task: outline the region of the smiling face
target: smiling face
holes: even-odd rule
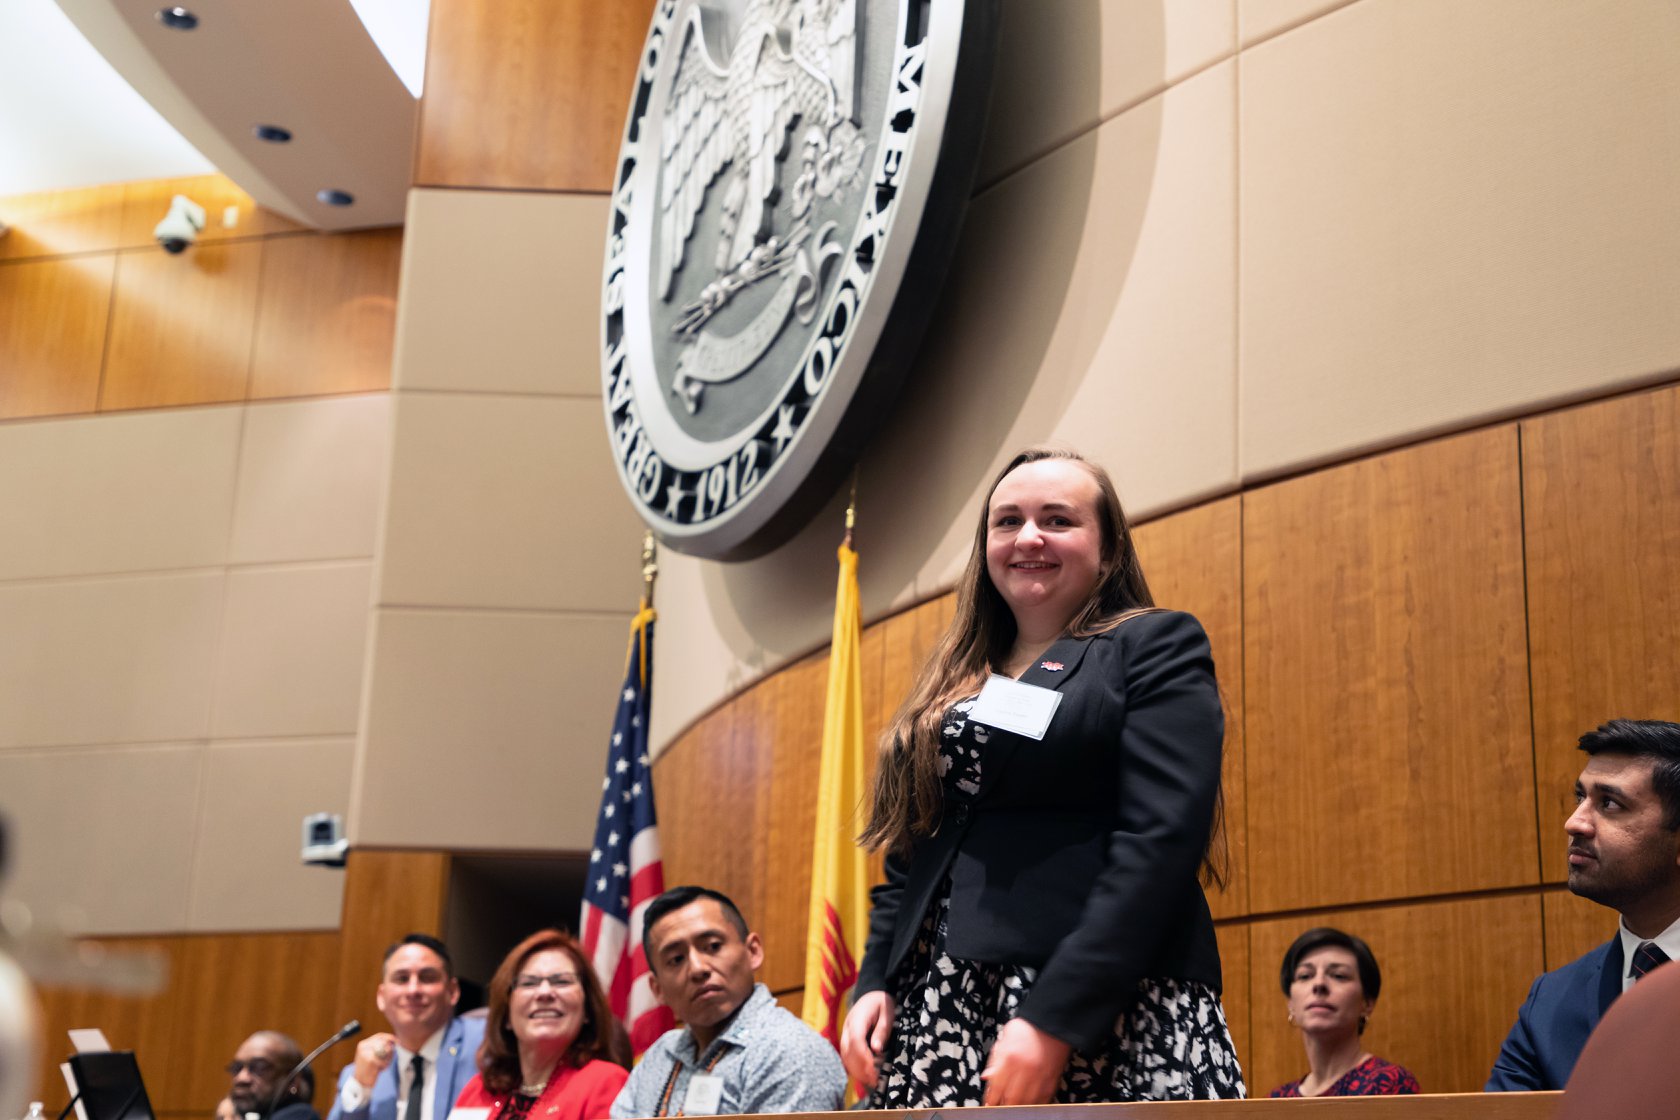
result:
[[[578,1036],[585,1024],[586,1000],[577,962],[567,953],[558,949],[548,949],[533,954],[524,961],[516,974],[508,1005],[508,1025],[522,1049],[565,1051]]]
[[[400,1043],[409,1050],[416,1050],[449,1020],[459,996],[459,986],[438,954],[423,945],[410,943],[399,946],[385,962],[382,980],[376,992],[376,1004],[389,1022]]]
[[[1590,757],[1576,784],[1577,807],[1564,824],[1568,837],[1568,886],[1573,893],[1626,913],[1645,902],[1680,894],[1680,832],[1664,828],[1664,807],[1652,784],[1653,761],[1649,758],[1603,753]]]
[[[762,964],[763,948],[756,932],[743,937],[719,902],[704,897],[660,917],[649,935],[653,949],[651,982],[653,990],[700,1039],[708,1043],[724,1022],[746,1001],[753,991],[755,970]]]
[[[1045,459],[1021,465],[1000,480],[987,506],[986,567],[989,579],[1024,630],[1030,621],[1035,629],[1064,627],[1089,599],[1103,574],[1101,517],[1098,511],[1099,488],[1095,478],[1079,462],[1063,459]]]
[[[1375,1002],[1365,998],[1355,953],[1341,946],[1327,945],[1304,955],[1297,964],[1289,986],[1288,1005],[1291,1020],[1305,1033],[1325,1036],[1358,1035],[1360,1018],[1370,1014]]]

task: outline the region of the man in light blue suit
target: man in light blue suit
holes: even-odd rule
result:
[[[439,939],[413,932],[386,950],[375,1002],[390,1024],[391,1032],[372,1035],[358,1043],[354,1063],[341,1072],[337,1093],[327,1120],[445,1120],[461,1090],[477,1071],[477,1053],[483,1036],[484,1020],[458,1018],[453,1014],[460,992],[447,947]]]
[[[1579,959],[1536,979],[1498,1056],[1486,1086],[1487,1091],[1562,1090],[1588,1038],[1613,1000],[1649,971],[1680,956],[1680,725],[1662,721],[1613,720],[1581,737],[1579,747],[1590,757],[1576,784],[1577,808],[1564,824],[1568,837],[1568,885],[1572,892],[1620,912],[1618,935]]]

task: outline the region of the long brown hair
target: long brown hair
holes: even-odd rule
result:
[[[477,1058],[485,1087],[492,1093],[511,1093],[523,1084],[517,1040],[511,1028],[509,1008],[513,988],[521,969],[532,956],[547,950],[561,950],[571,961],[584,995],[584,1022],[562,1059],[564,1064],[577,1068],[596,1058],[615,1061],[612,1050],[613,1019],[608,999],[580,945],[566,933],[555,929],[545,929],[528,936],[507,955],[489,983],[488,1009],[484,1039]]]
[[[1067,634],[1086,638],[1112,628],[1131,615],[1154,606],[1113,481],[1104,469],[1070,450],[1034,446],[1016,454],[994,478],[981,505],[972,553],[960,582],[954,620],[929,657],[908,696],[881,737],[881,756],[871,796],[870,819],[858,842],[872,850],[906,851],[915,837],[929,835],[937,828],[944,798],[937,758],[940,726],[950,704],[977,691],[995,666],[1003,664],[1013,646],[1017,629],[1014,615],[992,582],[986,565],[990,499],[1003,479],[1022,465],[1052,459],[1076,462],[1097,483],[1101,546],[1099,578],[1085,603],[1069,622]]]
[[[960,582],[954,620],[928,658],[910,692],[881,737],[879,762],[870,796],[869,820],[858,842],[869,849],[906,853],[915,838],[935,832],[944,806],[937,745],[944,714],[954,701],[977,692],[995,665],[1004,663],[1016,638],[1015,617],[991,581],[985,560],[991,497],[1006,476],[1023,465],[1053,458],[1078,463],[1097,483],[1102,550],[1099,578],[1088,599],[1067,625],[1068,635],[1081,638],[1097,635],[1154,606],[1118,495],[1108,471],[1071,450],[1036,446],[1017,453],[994,478],[980,509],[972,553]],[[1224,827],[1223,785],[1216,794],[1213,819],[1200,874],[1201,882],[1224,887],[1228,876],[1229,853]]]

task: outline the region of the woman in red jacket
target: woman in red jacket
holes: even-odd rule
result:
[[[605,1120],[629,1072],[611,1059],[613,1021],[607,999],[580,945],[568,935],[552,929],[533,934],[509,952],[491,981],[485,1036],[479,1055],[479,1072],[455,1101],[457,1107],[489,1107],[489,1120]]]

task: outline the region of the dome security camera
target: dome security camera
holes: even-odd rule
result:
[[[154,229],[153,236],[164,250],[172,254],[179,254],[196,241],[197,236],[205,227],[206,213],[203,207],[184,195],[177,194],[173,198],[169,211]]]

